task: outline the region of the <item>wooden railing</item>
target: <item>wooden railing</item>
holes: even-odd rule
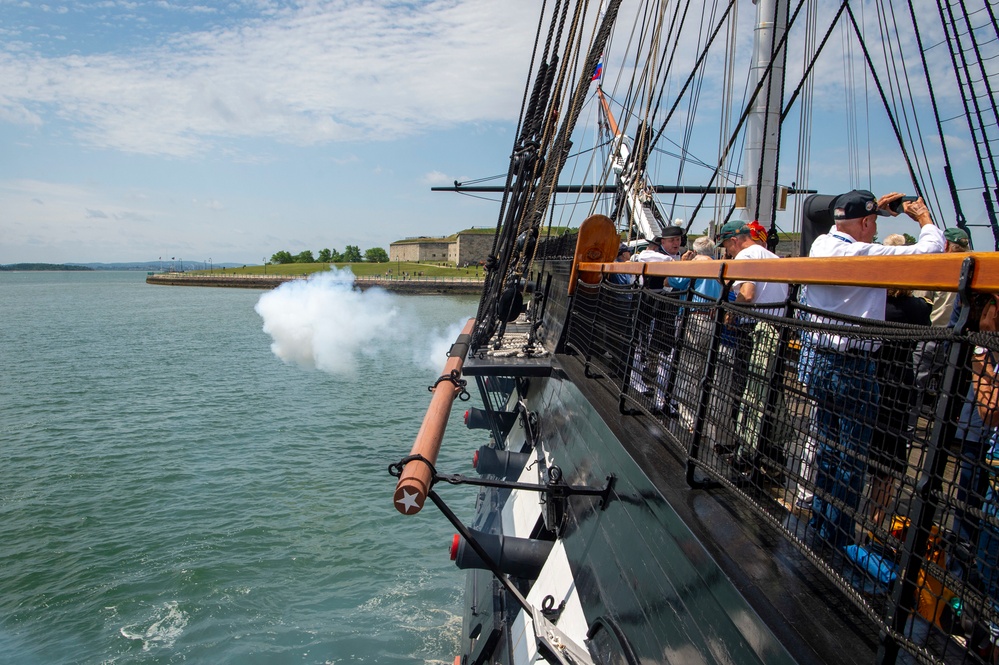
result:
[[[841,285],[950,291],[958,290],[961,275],[966,259],[973,258],[975,268],[969,285],[974,291],[999,292],[999,253],[974,252],[925,255],[812,258],[792,258],[745,261],[682,261],[651,263],[626,262],[622,263],[579,263],[578,270],[584,274],[626,274],[640,276],[667,276],[794,283],[799,284],[837,284]]]

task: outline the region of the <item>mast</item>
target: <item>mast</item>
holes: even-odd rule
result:
[[[766,226],[775,216],[774,208],[777,164],[781,121],[783,83],[787,44],[774,54],[774,47],[780,43],[787,29],[788,5],[787,0],[757,0],[757,18],[754,36],[754,53],[750,71],[749,89],[753,89],[759,82],[772,58],[774,62],[768,84],[761,90],[747,119],[746,142],[743,185],[745,189],[737,193],[735,216],[749,220],[758,220]]]

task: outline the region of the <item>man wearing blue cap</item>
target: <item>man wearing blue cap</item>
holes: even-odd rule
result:
[[[839,548],[854,540],[855,520],[865,480],[867,454],[879,401],[879,390],[875,374],[875,363],[870,354],[879,348],[879,342],[826,332],[812,332],[806,342],[813,347],[812,366],[807,378],[809,392],[814,401],[814,424],[819,441],[816,457],[816,490],[812,503],[811,525],[822,539]],[[832,210],[835,225],[812,243],[809,257],[910,255],[944,252],[944,234],[935,226],[922,199],[901,202],[901,209],[920,225],[919,237],[915,245],[887,246],[873,243],[879,216],[896,216],[890,207],[904,198],[900,193],[887,194],[878,199],[868,190],[852,190],[833,199]],[[828,312],[830,317],[813,317],[818,322],[839,322],[842,315],[885,321],[886,289],[848,286],[810,285],[804,298],[808,306]],[[835,504],[841,502],[845,510]]]
[[[634,283],[636,279],[635,275],[623,273],[613,273],[608,277],[608,281],[612,283],[624,286],[628,286]],[[626,244],[621,244],[615,261],[625,263],[630,261],[631,257],[631,247]]]

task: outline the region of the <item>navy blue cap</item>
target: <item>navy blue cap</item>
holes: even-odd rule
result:
[[[878,208],[877,199],[869,190],[853,190],[840,195],[833,201],[832,209],[833,213],[833,219],[837,221],[842,220],[860,219],[873,214],[881,216],[892,216],[889,211]]]

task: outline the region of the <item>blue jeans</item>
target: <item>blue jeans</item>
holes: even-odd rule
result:
[[[817,404],[814,413],[818,445],[815,458],[817,487],[813,501],[810,525],[821,538],[835,547],[842,547],[853,541],[855,528],[854,515],[857,511],[864,486],[868,451],[880,396],[875,374],[875,363],[865,355],[848,355],[816,349],[809,381],[809,392]],[[849,510],[844,510],[827,499],[839,500]]]
[[[982,580],[983,590],[995,601],[999,601],[999,532],[991,525],[986,523],[982,525],[978,539],[977,563]],[[999,498],[990,484],[986,490],[983,511],[987,516],[995,519],[999,513]]]

